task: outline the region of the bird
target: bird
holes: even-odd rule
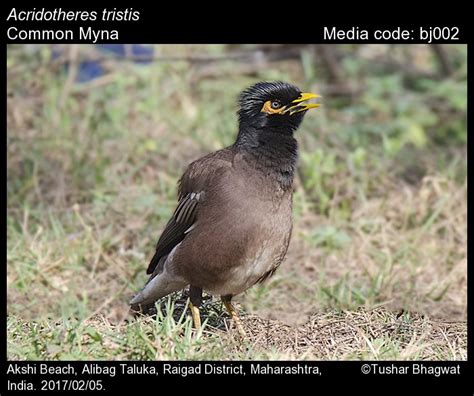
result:
[[[220,296],[223,303],[242,337],[246,334],[239,316],[231,302],[233,297],[266,280],[274,274],[286,255],[292,231],[292,208],[293,182],[297,164],[298,145],[294,135],[308,110],[319,107],[320,103],[307,103],[309,99],[320,98],[318,94],[302,92],[297,86],[281,81],[261,81],[242,91],[238,99],[238,132],[234,144],[206,155],[190,163],[178,182],[178,203],[157,242],[154,254],[146,271],[150,276],[144,287],[130,301],[131,309],[138,310],[173,292],[189,287],[189,305],[195,329],[201,329],[200,308],[203,290],[211,294]]]

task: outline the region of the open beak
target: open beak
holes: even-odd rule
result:
[[[312,93],[301,93],[301,95],[284,108],[283,114],[287,114],[291,115],[299,112],[308,110],[314,108],[320,107],[320,104],[312,103],[306,104],[302,103],[312,99],[321,97],[320,95]]]

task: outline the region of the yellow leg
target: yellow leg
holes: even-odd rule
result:
[[[200,315],[199,308],[195,306],[190,302],[189,304],[195,328],[197,329],[195,330],[200,330],[201,328],[201,320]]]
[[[237,313],[232,305],[230,301],[223,300],[223,302],[232,319],[235,323],[237,327],[238,331],[241,336],[245,338],[246,337],[246,333],[244,329],[241,321]]]

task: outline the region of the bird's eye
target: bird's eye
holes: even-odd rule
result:
[[[272,110],[273,109],[278,109],[282,106],[281,105],[280,101],[276,100],[273,100],[271,103]]]

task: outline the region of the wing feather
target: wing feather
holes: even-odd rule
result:
[[[233,148],[227,148],[207,155],[191,163],[180,180],[178,186],[178,204],[171,218],[168,222],[156,245],[156,251],[147,269],[147,274],[153,274],[159,263],[162,262],[161,258],[169,254],[173,249],[177,245],[186,237],[195,226],[199,210],[199,204],[205,197],[205,193],[215,180],[220,177],[231,168],[235,152]]]
[[[147,270],[147,274],[152,274],[160,258],[169,254],[174,247],[183,240],[186,235],[186,231],[193,225],[196,219],[198,201],[202,196],[202,194],[189,193],[181,198],[177,207],[159,239],[156,246],[156,252]]]

